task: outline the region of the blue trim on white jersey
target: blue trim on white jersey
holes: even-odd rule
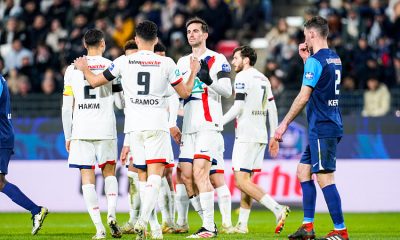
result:
[[[178,162],[179,161],[180,162],[184,162],[193,163],[193,159],[191,158],[179,158]]]
[[[69,168],[73,168],[84,169],[93,169],[94,167],[95,166],[85,165],[71,164],[69,164]]]
[[[309,57],[306,61],[304,68],[304,72],[302,85],[309,86],[313,88],[315,87],[317,83],[320,78],[322,71],[322,66],[320,62],[316,59],[313,57]]]

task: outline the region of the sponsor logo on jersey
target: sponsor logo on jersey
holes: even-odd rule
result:
[[[240,83],[235,83],[235,88],[238,89],[245,89],[245,83],[238,82]]]
[[[329,65],[330,64],[332,63],[336,65],[341,65],[341,61],[340,58],[327,58],[326,61]]]
[[[86,103],[82,104],[78,104],[78,108],[79,110],[92,109],[100,109],[100,104],[98,103],[91,103],[87,104]]]
[[[176,69],[175,72],[175,76],[178,77],[181,75],[179,69]]]
[[[148,105],[152,106],[159,105],[159,99],[150,99],[130,98],[131,102],[131,103],[135,104],[144,105]]]
[[[305,78],[309,80],[312,80],[314,76],[314,73],[310,72],[306,72],[305,74]]]
[[[88,65],[88,68],[91,70],[101,70],[105,69],[106,66],[102,64],[99,64],[95,65]],[[113,64],[112,65],[113,67]]]
[[[203,84],[197,76],[194,81],[193,90],[192,88],[192,93],[203,93],[204,91]]]
[[[111,64],[108,69],[110,70],[108,71],[112,71],[113,70],[115,66],[114,63],[111,63]]]
[[[222,71],[227,72],[231,72],[231,68],[229,64],[228,63],[224,63],[223,65],[222,63]]]
[[[159,61],[143,61],[133,60],[129,60],[129,64],[138,64],[142,66],[158,66],[162,63]]]

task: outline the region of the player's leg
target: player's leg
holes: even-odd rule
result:
[[[109,225],[112,237],[119,238],[123,235],[118,225],[116,215],[116,210],[118,195],[118,183],[117,179],[115,175],[116,170],[117,148],[117,139],[111,139],[109,140],[105,140],[95,141],[94,143],[98,164],[102,171],[105,187],[105,193],[107,200],[108,211],[107,218],[107,224]]]
[[[243,192],[241,192],[241,198],[240,205],[238,222],[234,228],[234,232],[237,233],[245,234],[248,233],[248,221],[251,209],[252,203],[253,198],[249,195]]]
[[[318,145],[316,151],[319,151],[318,157],[318,161],[312,160],[313,164],[312,172],[317,174],[317,180],[320,187],[324,195],[325,200],[327,204],[331,218],[334,224],[334,230],[329,233],[324,239],[338,238],[345,239],[349,238],[347,230],[345,225],[344,220],[341,204],[341,199],[334,180],[334,172],[336,169],[336,147],[339,139],[335,138],[326,138],[322,139],[318,139],[317,142]]]
[[[12,149],[1,148],[0,151],[0,192],[2,192],[10,198],[14,202],[20,206],[31,212],[32,216],[33,224],[32,234],[35,235],[40,229],[45,218],[49,211],[45,208],[37,205],[31,200],[15,185],[11,183],[6,180],[5,176],[8,172],[8,166],[10,158],[13,153]]]
[[[186,233],[189,231],[188,218],[189,200],[187,192],[185,186],[181,177],[181,171],[179,166],[180,162],[177,167],[176,184],[176,193],[175,198],[177,215],[177,219],[175,229],[175,233]]]
[[[300,182],[303,194],[303,220],[302,224],[295,233],[289,235],[289,239],[300,239],[298,238],[307,239],[315,239],[314,222],[315,211],[316,199],[316,189],[313,179],[312,181],[311,166],[311,154],[310,145],[308,145],[305,150],[299,163],[297,167],[297,176]]]
[[[129,185],[128,193],[129,213],[129,219],[121,228],[122,233],[127,234],[132,234],[134,233],[133,228],[139,216],[140,212],[140,197],[138,169],[133,166],[133,159],[131,153],[129,153],[128,156],[129,161],[128,162],[127,169],[128,169],[127,173]]]
[[[171,212],[174,204],[170,202],[173,201],[173,200],[169,183],[167,179],[167,176],[172,174],[173,165],[168,164],[165,169],[163,174],[160,191],[158,198],[158,205],[161,212],[162,218],[162,232],[165,233],[170,233],[174,232],[174,222],[173,213]],[[173,176],[169,176],[170,178]]]

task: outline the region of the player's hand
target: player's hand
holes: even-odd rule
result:
[[[200,62],[199,62],[197,57],[192,57],[191,55],[190,60],[190,68],[191,72],[195,73],[199,73],[198,72],[200,69]]]
[[[305,42],[300,44],[299,43],[298,51],[300,56],[303,60],[304,63],[309,56],[310,56],[310,52],[306,43]]]
[[[276,141],[281,142],[282,142],[282,140],[283,136],[286,131],[288,127],[288,125],[282,122],[281,122],[278,127],[275,131],[275,133],[274,137]]]
[[[66,140],[65,145],[66,151],[69,152],[70,150],[70,146],[71,140]]]
[[[279,150],[279,144],[275,139],[273,136],[272,139],[271,137],[268,145],[268,149],[269,153],[272,158],[276,158],[278,154]]]
[[[121,149],[120,160],[122,165],[125,165],[127,160],[128,153],[130,152],[129,146],[123,146],[122,151]]]
[[[74,65],[77,69],[82,71],[87,68],[88,68],[88,64],[87,61],[86,56],[82,56],[84,57],[79,57],[74,60]]]
[[[170,134],[176,143],[177,144],[179,145],[181,142],[181,136],[182,136],[181,132],[179,128],[175,126],[176,127],[171,127],[170,130]]]
[[[207,85],[211,85],[213,81],[210,76],[209,74],[209,70],[208,65],[204,59],[200,60],[200,69],[197,75],[199,77],[200,81],[204,82]]]

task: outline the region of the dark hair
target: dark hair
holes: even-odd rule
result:
[[[134,50],[139,48],[138,47],[135,41],[133,40],[129,40],[125,43],[124,47],[124,51],[130,50]]]
[[[242,46],[241,46],[234,49],[233,54],[234,54],[239,51],[242,58],[249,58],[250,63],[250,66],[254,66],[257,60],[257,55],[254,49],[246,45]]]
[[[145,20],[137,25],[136,30],[136,36],[137,36],[145,40],[146,41],[151,41],[156,39],[157,37],[157,33],[158,29],[157,25],[153,22],[148,20]]]
[[[313,28],[317,30],[320,35],[321,36],[325,38],[327,38],[327,37],[329,33],[329,29],[327,20],[320,16],[317,16],[313,17],[304,24],[305,29],[309,29]]]
[[[186,28],[188,28],[188,26],[194,23],[198,23],[201,24],[202,33],[203,32],[208,33],[209,29],[208,31],[208,26],[206,22],[202,19],[198,17],[193,17],[195,18],[190,18],[186,23]]]
[[[104,34],[102,31],[95,29],[90,29],[85,33],[83,38],[86,45],[89,46],[98,46],[100,43],[104,38]]]
[[[166,48],[164,44],[159,41],[154,47],[154,52],[166,52]]]

